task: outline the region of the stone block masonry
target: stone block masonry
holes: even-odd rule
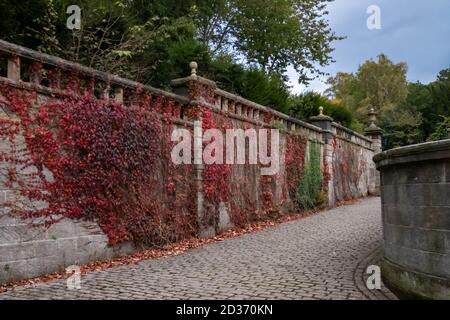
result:
[[[324,188],[327,205],[332,208],[338,201],[362,197],[376,193],[378,177],[371,158],[378,149],[381,133],[372,130],[370,135],[364,136],[343,127],[330,118],[323,115],[307,123],[217,88],[214,82],[197,75],[197,65],[193,63],[191,76],[172,81],[173,92],[167,92],[31,50],[0,40],[0,52],[8,61],[8,77],[0,77],[0,85],[14,88],[28,92],[36,92],[38,101],[54,101],[71,95],[62,85],[67,82],[67,74],[76,74],[85,79],[92,79],[95,83],[94,95],[98,99],[105,99],[129,106],[135,102],[136,92],[149,94],[156,101],[169,100],[174,102],[173,125],[193,128],[194,121],[202,120],[198,110],[208,109],[217,123],[230,125],[234,128],[275,128],[280,130],[280,155],[281,163],[279,172],[268,180],[260,175],[260,167],[230,165],[230,188],[234,192],[229,200],[212,205],[205,196],[204,165],[195,165],[192,175],[185,176],[183,186],[186,193],[195,195],[195,210],[198,220],[197,236],[210,236],[233,227],[235,220],[231,211],[239,209],[249,221],[257,220],[261,211],[267,206],[265,197],[270,193],[273,213],[280,214],[294,211],[295,203],[288,191],[289,169],[283,164],[287,151],[287,143],[292,136],[302,136],[306,142],[306,150],[312,144],[319,145],[322,168],[325,180]],[[81,264],[125,254],[135,250],[130,242],[113,247],[108,246],[108,238],[95,222],[64,220],[46,229],[33,227],[26,221],[11,217],[3,210],[0,219],[0,283],[27,278],[61,270],[72,264]],[[21,79],[21,66],[35,63],[47,71],[51,69],[54,74],[60,74],[60,78],[50,86],[48,79],[37,77],[30,79]],[[158,176],[161,183],[154,191],[164,199],[165,192],[163,177]],[[203,219],[212,206],[217,214],[205,224]],[[8,141],[2,139],[0,143],[0,151],[8,147]],[[88,89],[86,81],[79,90],[83,95]],[[10,119],[15,116],[10,112],[0,116]],[[294,159],[301,167],[306,159]],[[6,189],[4,180],[0,179],[0,188]]]
[[[174,299],[178,300],[221,299],[232,300],[236,299],[331,300],[396,299],[382,284],[382,290],[368,290],[362,276],[366,275],[367,265],[374,263],[370,257],[379,246],[381,238],[381,221],[380,198],[371,197],[350,205],[337,207],[307,218],[281,224],[269,229],[213,243],[180,255],[151,260],[89,273],[81,277],[81,290],[68,290],[65,279],[0,293],[0,300],[17,299],[107,299]]]
[[[409,298],[450,299],[450,148],[450,139],[441,141],[422,144],[395,149],[379,154],[374,158],[381,173],[382,212],[384,232],[384,265],[382,272],[385,282],[402,296]]]
[[[69,265],[80,265],[99,260],[105,260],[133,252],[134,248],[133,244],[129,242],[113,247],[108,246],[108,239],[96,223],[90,222],[77,222],[66,218],[48,228],[32,227],[27,221],[10,217],[4,214],[0,218],[0,284],[19,279],[34,277],[58,271],[63,271]]]

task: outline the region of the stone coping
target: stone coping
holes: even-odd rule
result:
[[[189,104],[189,99],[183,96],[162,90],[108,73],[100,71],[57,57],[26,48],[6,41],[0,40],[0,55],[7,56],[18,56],[26,59],[43,63],[45,65],[50,66],[67,71],[77,73],[86,77],[91,77],[104,82],[110,85],[126,88],[133,88],[145,90],[154,94],[161,95],[175,100],[181,103]],[[312,124],[300,120],[266,106],[264,106],[223,90],[219,89],[214,81],[195,75],[191,76],[172,80],[170,84],[174,87],[186,85],[188,81],[195,81],[201,84],[209,86],[214,89],[215,94],[253,108],[262,111],[269,113],[283,120],[300,126],[318,133],[323,133],[322,129]],[[49,94],[57,94],[62,95],[66,94],[64,90],[49,88],[39,84],[34,84],[21,81],[18,82],[11,79],[0,77],[2,81],[8,82],[12,85],[30,90],[34,89],[42,93]],[[337,127],[359,138],[368,142],[373,142],[368,138],[363,136],[354,131],[333,122],[333,126]]]
[[[409,300],[446,300],[450,299],[450,293],[448,289],[450,285],[450,280],[445,278],[439,277],[409,269],[392,262],[385,258],[383,258],[381,262],[382,271],[382,279],[392,292],[396,294],[399,298]]]
[[[334,122],[332,122],[332,126],[333,126],[348,133],[361,139],[370,143],[374,142],[372,140],[372,139],[359,133],[344,126],[338,123]]]
[[[77,73],[85,77],[90,77],[104,82],[108,84],[128,88],[140,88],[156,94],[168,97],[181,102],[186,102],[186,98],[169,92],[146,85],[105,72],[100,71],[86,66],[57,57],[53,56],[33,50],[1,40],[0,41],[0,55],[7,56],[16,56],[41,63],[45,65],[54,67],[65,71]]]
[[[314,125],[298,119],[292,117],[286,114],[269,107],[254,102],[250,100],[246,99],[242,97],[220,89],[216,89],[215,92],[218,95],[242,104],[243,105],[251,107],[264,112],[267,112],[277,117],[290,122],[318,132],[322,132],[322,129]]]
[[[188,77],[179,78],[171,80],[170,83],[172,87],[176,87],[185,86],[188,82],[193,81],[195,81],[201,84],[209,86],[215,89],[217,88],[217,86],[215,82],[206,78],[196,75],[192,75]]]
[[[404,163],[430,160],[445,159],[450,159],[450,139],[442,140],[418,144],[392,149],[375,155],[373,159],[378,169],[382,167]]]

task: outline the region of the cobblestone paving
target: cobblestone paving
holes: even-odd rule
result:
[[[66,281],[61,280],[0,294],[0,299],[383,299],[396,298],[385,289],[369,292],[364,285],[364,270],[368,263],[373,260],[381,241],[380,198],[369,198],[352,205],[335,208],[307,218],[282,224],[262,231],[207,245],[176,256],[144,261],[135,265],[121,266],[102,271],[90,273],[82,277],[82,288],[78,290],[66,290]]]

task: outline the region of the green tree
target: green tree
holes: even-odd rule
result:
[[[239,54],[244,57],[247,63],[255,65],[268,73],[284,74],[290,64],[300,73],[299,81],[305,83],[310,79],[323,73],[316,65],[324,66],[332,62],[331,54],[333,50],[331,45],[333,41],[341,39],[330,28],[326,19],[327,11],[325,10],[328,0],[215,0],[211,1],[198,1],[197,18],[199,29],[199,39],[210,47],[213,53]]]
[[[445,69],[439,73],[436,80],[427,85],[419,83],[410,83],[408,86],[408,95],[401,107],[406,110],[420,112],[422,116],[422,120],[421,131],[423,140],[437,140],[447,138],[446,126],[448,125],[448,120],[450,116],[450,69]]]
[[[433,110],[433,100],[428,86],[420,83],[419,81],[414,83],[408,83],[408,94],[405,100],[401,104],[400,108],[406,110],[410,112],[419,112],[422,116],[422,123],[420,128],[421,132],[421,136],[425,139],[427,137],[433,132],[435,128],[435,124],[440,120],[437,114]]]
[[[385,148],[389,148],[402,145],[417,143],[425,139],[424,128],[429,127],[429,123],[422,121],[422,114],[428,107],[430,96],[419,84],[409,86],[406,77],[407,67],[405,63],[393,63],[385,54],[379,54],[377,61],[369,60],[363,63],[355,74],[349,73],[339,73],[334,77],[328,79],[329,86],[327,93],[339,99],[348,109],[352,111],[361,123],[368,124],[368,113],[372,107],[378,114],[379,124],[384,131],[385,141]],[[408,95],[408,89],[412,91]]]
[[[318,75],[318,68],[331,62],[332,42],[338,39],[331,30],[326,19],[326,0],[188,0],[184,1],[172,0],[31,0],[25,7],[21,2],[6,0],[0,4],[0,37],[28,47],[147,84],[167,89],[170,79],[185,76],[189,73],[188,65],[191,60],[199,62],[199,73],[217,81],[223,88],[265,105],[287,112],[289,89],[286,84],[285,70],[290,64],[301,72],[303,82],[307,80],[306,74]],[[82,11],[81,30],[66,29],[67,5],[79,5]]]
[[[363,100],[364,96],[363,92],[360,90],[358,78],[352,73],[338,72],[335,77],[328,78],[327,83],[329,86],[325,93],[326,95],[334,97],[336,99],[340,100],[343,105],[348,108],[351,112],[356,113],[359,107],[359,103]]]
[[[263,70],[253,67],[248,68],[239,64],[230,56],[223,55],[213,59],[208,67],[207,77],[215,81],[223,89],[242,96],[248,99],[263,105],[268,106],[282,112],[288,113],[288,108],[289,88],[286,84],[286,80],[283,76],[276,74],[267,75]]]
[[[40,30],[48,27],[48,22],[44,19],[40,19],[41,13],[46,11],[47,5],[47,0],[30,0],[26,2],[26,5],[22,2],[14,0],[2,0],[0,3],[0,38],[4,40],[28,47],[35,48],[41,44],[41,41],[29,33],[32,30]]]
[[[309,121],[310,117],[319,115],[319,106],[324,107],[324,113],[333,118],[334,121],[351,128],[355,129],[357,124],[350,111],[346,108],[338,101],[332,101],[316,92],[310,91],[303,94],[291,97],[289,101],[290,107],[290,114],[294,117],[304,121]]]
[[[366,122],[368,121],[367,114],[371,108],[382,114],[386,111],[393,109],[400,105],[407,95],[407,82],[406,78],[407,66],[403,63],[396,64],[389,60],[386,55],[380,54],[377,61],[369,60],[362,64],[359,68],[356,74],[339,73],[334,77],[328,79],[329,88],[327,92],[331,94],[345,103],[347,107],[356,112],[359,119]]]
[[[450,128],[450,117],[441,117],[442,121],[437,124],[436,127],[435,131],[428,137],[428,141],[434,141],[448,139],[449,137],[448,128]]]
[[[424,138],[421,130],[422,120],[422,114],[414,110],[398,109],[392,109],[385,112],[381,125],[384,132],[384,148],[387,149],[423,142]]]
[[[426,111],[428,111],[425,115],[430,125],[428,140],[439,140],[448,138],[448,134],[445,129],[450,125],[450,67],[441,71],[438,75],[436,80],[427,86],[427,88],[431,97],[431,107]]]
[[[359,89],[363,93],[363,100],[359,102],[358,113],[365,115],[372,107],[377,111],[381,113],[394,109],[406,98],[407,92],[407,82],[406,77],[407,67],[405,63],[401,63],[395,64],[384,55],[382,54],[378,56],[378,61],[369,60],[359,67],[357,74]]]
[[[450,116],[450,68],[441,71],[437,76],[437,80],[431,83],[428,87],[432,98],[433,104],[433,112],[438,115],[445,116]]]
[[[331,54],[332,50],[331,43],[339,39],[330,29],[324,16],[325,1],[317,0],[298,1],[290,0],[284,0],[274,1],[242,0],[241,12],[237,19],[237,28],[233,35],[237,40],[235,47],[238,51],[244,54],[250,63],[255,63],[268,72],[284,73],[289,65],[293,66],[300,75],[299,82],[307,83],[310,78],[307,74],[312,74],[311,78],[324,73],[313,65],[324,66],[332,62]]]

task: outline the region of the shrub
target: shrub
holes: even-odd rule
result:
[[[319,115],[319,106],[324,106],[324,114],[333,118],[335,122],[337,122],[347,127],[351,127],[355,122],[353,115],[347,108],[337,101],[332,101],[316,92],[308,92],[302,95],[291,97],[289,103],[290,115],[304,121],[309,121],[310,117]]]
[[[296,199],[300,208],[308,210],[321,205],[325,202],[325,197],[322,193],[322,180],[321,149],[319,143],[309,143],[309,157],[305,165],[303,176],[298,181],[296,191]]]

